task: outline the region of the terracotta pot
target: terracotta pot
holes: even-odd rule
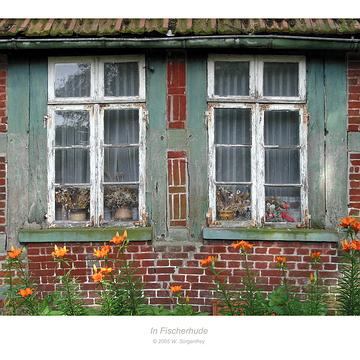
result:
[[[117,220],[132,220],[132,211],[130,208],[126,207],[121,207],[117,209],[114,215],[114,219]]]
[[[230,220],[234,219],[235,215],[235,212],[231,210],[220,210],[219,212],[219,216],[221,220]]]
[[[85,221],[87,216],[87,214],[86,209],[73,209],[71,210],[70,211],[70,215],[69,217],[70,221]]]

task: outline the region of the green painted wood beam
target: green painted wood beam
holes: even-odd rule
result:
[[[261,241],[289,241],[312,242],[338,242],[340,239],[340,235],[335,231],[322,230],[294,229],[251,229],[229,228],[216,229],[214,228],[203,228],[203,238],[206,240],[243,240],[250,241],[254,240]]]
[[[357,133],[353,132],[349,132],[348,135],[348,151],[353,152],[360,152],[360,134],[358,131]]]
[[[147,145],[146,162],[146,203],[150,218],[154,227],[155,239],[165,239],[167,231],[166,216],[167,190],[167,162],[166,119],[166,59],[165,54],[151,54],[147,59],[148,70],[147,73],[147,107],[149,114],[149,118],[146,141]]]
[[[187,55],[187,125],[188,132],[189,160],[188,166],[189,212],[189,226],[192,240],[196,241],[201,239],[201,230],[205,223],[205,218],[208,207],[208,158],[207,135],[207,128],[205,122],[205,112],[207,109],[207,54],[203,52],[191,52],[189,51]]]
[[[18,245],[17,230],[28,220],[28,201],[29,179],[28,175],[29,167],[28,137],[29,129],[29,58],[22,56],[16,57],[9,57],[8,72],[8,132],[7,155],[8,166],[7,168],[8,184],[7,189],[8,193],[7,212],[8,226],[7,224],[8,247]]]
[[[7,152],[7,134],[1,133],[0,136],[0,153],[2,154],[6,154]]]
[[[19,235],[19,242],[23,244],[28,243],[50,243],[61,242],[59,243],[68,242],[103,242],[110,241],[117,231],[121,234],[124,229],[118,228],[58,228],[51,228],[53,229],[35,230],[20,230]],[[128,239],[131,241],[152,241],[152,227],[140,227],[138,228],[133,228],[127,229],[128,235]]]
[[[341,217],[346,216],[348,212],[347,203],[348,162],[347,153],[347,64],[345,56],[341,56],[335,57],[325,57],[325,120],[326,135],[325,158],[325,167],[326,185],[325,189],[326,199],[326,227],[335,227]]]
[[[308,187],[309,211],[313,227],[323,228],[325,225],[325,156],[324,152],[325,130],[325,115],[324,111],[325,107],[324,78],[324,60],[320,57],[308,57],[307,62],[307,107],[309,116],[308,119]]]
[[[251,35],[249,36],[207,36],[170,38],[166,37],[162,38],[148,38],[144,39],[138,38],[89,38],[35,39],[31,40],[27,39],[4,39],[0,41],[0,49],[15,50],[69,49],[86,49],[137,48],[168,49],[175,48],[179,49],[190,48],[251,48],[313,50],[350,51],[357,51],[360,47],[358,39],[327,39],[306,37],[286,36],[271,36]]]
[[[169,150],[175,150],[180,151],[185,150],[188,146],[188,133],[187,129],[169,129],[167,132],[167,145]]]

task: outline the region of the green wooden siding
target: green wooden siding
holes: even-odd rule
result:
[[[308,194],[309,212],[312,218],[312,225],[315,227],[323,227],[325,224],[325,156],[324,152],[325,130],[325,124],[324,103],[325,99],[324,84],[324,60],[320,57],[310,57],[307,61],[307,90],[308,124]]]
[[[17,232],[27,219],[28,213],[29,175],[28,169],[29,167],[29,153],[28,149],[29,143],[29,138],[28,134],[29,128],[29,113],[30,109],[29,102],[29,60],[25,57],[14,58],[10,57],[8,69],[8,141],[7,152],[8,156],[7,185],[8,183],[7,226],[8,246],[17,245]]]
[[[325,61],[325,71],[324,75],[325,81],[325,123],[326,133],[325,154],[326,162],[325,167],[326,177],[325,181],[326,193],[326,227],[336,226],[340,217],[346,216],[348,211],[347,206],[348,161],[347,152],[347,69],[345,56],[333,57],[326,56]]]

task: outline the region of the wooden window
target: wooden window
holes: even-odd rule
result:
[[[121,223],[129,225],[133,222],[139,220],[140,216],[145,210],[145,141],[146,119],[144,59],[141,55],[127,57],[49,58],[49,100],[47,125],[48,129],[48,197],[48,223],[79,224],[95,225]]]
[[[307,214],[306,144],[307,128],[305,113],[305,59],[298,57],[288,57],[232,56],[214,55],[209,57],[208,80],[208,100],[209,104],[208,119],[209,153],[209,201],[213,219],[219,221],[225,226],[246,226],[264,223],[296,225],[304,221]]]

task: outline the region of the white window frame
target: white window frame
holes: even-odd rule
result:
[[[104,214],[102,184],[104,163],[103,159],[103,118],[105,109],[139,109],[139,190],[138,205],[139,221],[146,210],[145,200],[146,166],[146,128],[147,118],[145,84],[145,59],[143,55],[134,55],[132,56],[92,57],[52,57],[48,59],[48,110],[47,123],[48,171],[48,204],[47,221],[49,225],[76,226],[96,226],[103,225]],[[55,113],[59,110],[89,110],[90,130],[89,142],[90,154],[90,221],[78,222],[55,220],[55,187],[63,184],[55,184]],[[139,96],[127,97],[103,97],[103,77],[99,68],[102,68],[104,63],[110,61],[118,62],[131,61],[137,61],[139,66]],[[74,63],[76,62],[92,63],[91,74],[91,97],[73,98],[54,98],[55,80],[55,63]],[[118,224],[126,226],[131,226],[133,222],[111,221],[110,226]],[[78,186],[87,186],[82,184]]]
[[[217,55],[209,55],[208,62],[208,110],[207,114],[208,136],[208,147],[209,164],[208,169],[209,191],[209,206],[215,226],[257,226],[264,225],[292,227],[304,223],[308,214],[307,156],[307,125],[306,96],[306,61],[304,56],[267,56]],[[252,122],[251,175],[251,202],[252,221],[218,221],[216,217],[216,152],[214,140],[215,130],[214,108],[251,108],[252,114],[251,118]],[[300,186],[301,210],[301,218],[299,222],[292,223],[286,222],[265,222],[265,156],[264,133],[264,114],[265,110],[282,110],[299,111],[300,183],[296,185]],[[250,76],[249,86],[252,97],[243,97],[233,96],[221,97],[214,95],[214,61],[248,61],[253,58],[254,64],[250,68],[253,72]],[[263,64],[270,61],[275,62],[299,62],[299,97],[262,97]],[[289,184],[290,187],[296,184]],[[254,85],[253,93],[251,90]]]

